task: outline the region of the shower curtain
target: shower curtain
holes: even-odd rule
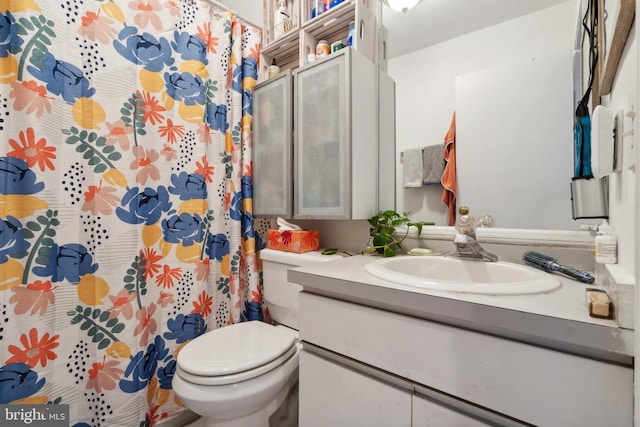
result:
[[[185,409],[171,387],[178,352],[188,341],[210,330],[244,320],[263,320],[260,273],[256,251],[263,246],[252,217],[251,130],[252,91],[257,79],[260,33],[229,12],[222,12],[200,0],[0,0],[0,404],[68,404],[70,426],[113,427],[150,426]]]

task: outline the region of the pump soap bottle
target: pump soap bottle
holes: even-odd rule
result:
[[[601,224],[598,226],[597,235],[594,240],[595,261],[604,264],[613,264],[617,263],[617,240],[615,236],[611,234],[611,230],[607,220],[603,219]]]
[[[267,70],[268,78],[271,78],[277,76],[280,70],[279,66],[277,66],[276,59],[274,59],[276,58],[272,59],[272,63],[271,66],[269,66]]]

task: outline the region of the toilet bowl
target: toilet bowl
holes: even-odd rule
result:
[[[302,287],[286,281],[286,271],[290,268],[340,258],[321,255],[318,251],[300,254],[264,249],[260,253],[263,264],[263,277],[264,297],[277,326],[258,321],[242,322],[211,331],[196,338],[183,347],[178,354],[176,370],[172,384],[174,392],[188,408],[204,417],[208,426],[243,427],[254,427],[269,426],[269,418],[276,412],[290,415],[277,424],[284,426],[297,424],[298,353],[301,347],[298,338],[298,294]]]
[[[295,331],[287,331],[285,327],[274,326],[258,321],[252,321],[237,324],[214,330],[195,339],[182,349],[178,356],[178,362],[173,381],[173,389],[188,408],[205,417],[209,426],[266,426],[270,415],[283,403],[292,387],[297,383],[298,357],[299,345]]]

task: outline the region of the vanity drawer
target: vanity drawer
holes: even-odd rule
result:
[[[300,336],[302,340],[373,366],[412,381],[535,425],[600,425],[631,426],[633,410],[633,369],[500,338],[351,303],[302,292],[300,296]]]

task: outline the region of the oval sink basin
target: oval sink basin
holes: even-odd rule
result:
[[[385,258],[365,265],[365,270],[373,276],[395,283],[432,290],[478,294],[505,295],[536,294],[549,292],[561,286],[560,280],[555,276],[528,266],[505,262],[489,262],[468,260],[452,257],[401,256],[396,258]]]

